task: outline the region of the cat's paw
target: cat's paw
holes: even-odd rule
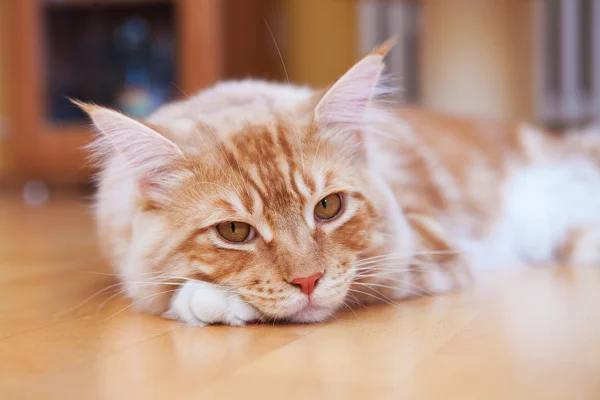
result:
[[[240,296],[210,283],[189,281],[182,286],[173,297],[168,311],[163,316],[170,319],[180,320],[188,325],[195,326],[202,326],[221,323],[226,325],[235,326],[242,326],[251,321],[259,319],[259,314],[254,308],[242,300]]]

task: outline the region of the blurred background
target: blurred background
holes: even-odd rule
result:
[[[528,119],[557,130],[589,123],[600,118],[600,0],[415,0],[411,1],[339,0],[0,0],[0,182],[2,188],[23,186],[37,197],[48,188],[89,184],[90,172],[82,146],[89,142],[88,121],[69,101],[68,97],[91,101],[142,117],[164,102],[184,97],[221,79],[253,77],[319,86],[328,84],[378,43],[397,33],[401,40],[389,57],[389,71],[399,89],[397,101],[459,114],[500,119]]]

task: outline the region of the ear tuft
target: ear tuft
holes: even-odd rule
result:
[[[366,111],[376,93],[380,77],[385,67],[384,57],[398,39],[394,37],[383,43],[349,69],[341,78],[336,81],[320,100],[315,109],[315,119],[322,127],[335,128],[355,127],[362,122]]]
[[[92,146],[100,155],[109,154],[115,151],[124,156],[140,186],[144,188],[161,186],[167,179],[165,174],[180,160],[184,158],[183,152],[176,144],[145,124],[116,111],[95,105],[72,100],[72,102],[88,114],[92,120],[100,136]]]
[[[88,103],[75,99],[68,97],[67,98],[68,100],[87,114],[90,115],[90,114],[94,108],[101,108],[97,105],[92,103]]]
[[[396,35],[391,37],[384,42],[378,45],[370,54],[373,55],[377,54],[383,57],[385,57],[390,50],[396,45],[399,39],[400,38]]]

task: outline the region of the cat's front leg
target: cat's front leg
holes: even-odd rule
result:
[[[211,324],[223,324],[233,326],[242,326],[251,321],[258,320],[260,316],[256,309],[248,304],[237,294],[213,284],[197,281],[187,281],[173,297],[168,311],[163,316],[167,318],[181,321],[188,325],[195,326],[203,326]]]

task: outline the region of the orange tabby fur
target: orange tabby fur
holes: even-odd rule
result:
[[[458,288],[470,282],[468,259],[455,239],[464,236],[475,242],[490,237],[499,224],[503,202],[503,186],[515,173],[537,163],[559,161],[597,147],[578,144],[569,139],[554,138],[528,125],[476,121],[422,110],[385,106],[376,101],[379,77],[389,42],[362,60],[326,91],[252,81],[220,84],[188,100],[165,106],[143,123],[98,106],[80,105],[89,113],[101,135],[94,148],[104,162],[99,179],[97,213],[100,241],[122,278],[128,294],[141,309],[199,324],[217,322],[240,324],[255,319],[286,319],[299,322],[322,321],[348,301],[382,301]],[[223,290],[227,295],[218,299],[251,305],[238,315],[228,316],[233,307],[229,303],[215,317],[205,318],[196,310],[191,316],[180,310],[178,286],[199,281],[208,283],[197,290]],[[227,220],[248,223],[257,231],[257,238],[247,243],[229,243],[220,238],[214,226]],[[329,222],[315,220],[312,211],[317,202],[330,193],[341,193],[345,201],[341,215]],[[292,279],[323,272],[313,295],[307,297],[291,283]]]

